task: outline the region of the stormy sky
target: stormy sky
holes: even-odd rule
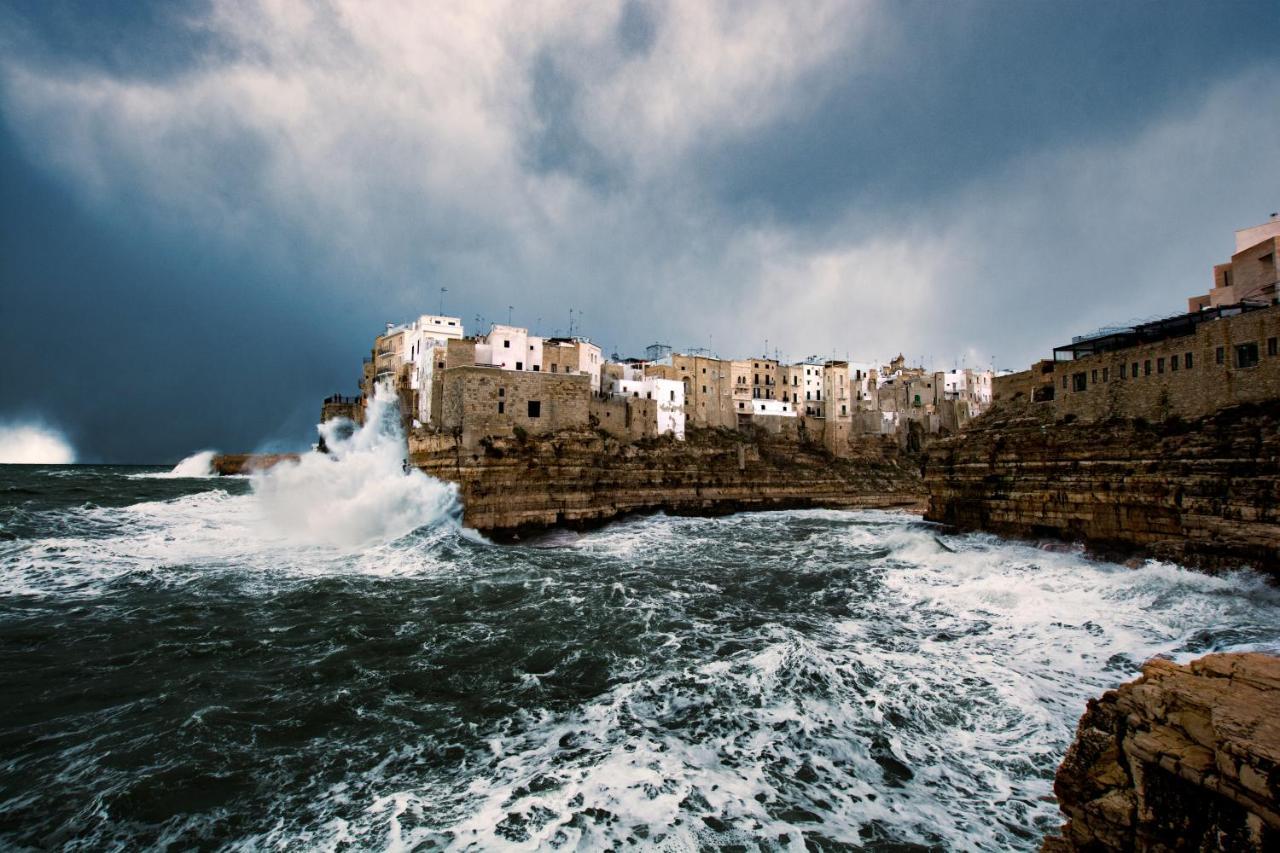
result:
[[[1232,233],[1280,208],[1280,72],[1276,2],[915,2],[911,0],[477,3],[251,0],[107,3],[100,0],[0,0],[0,424],[43,423],[62,430],[82,461],[173,461],[198,448],[244,450],[306,446],[324,394],[354,391],[361,360],[382,324],[443,307],[466,322],[513,319],[549,335],[574,325],[610,351],[633,355],[654,340],[739,356],[770,353],[875,359],[900,353],[931,365],[1022,367],[1076,333],[1180,310],[1232,249]]]

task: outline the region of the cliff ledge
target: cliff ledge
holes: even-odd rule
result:
[[[666,437],[625,443],[598,431],[582,429],[537,436],[485,439],[483,446],[470,451],[448,434],[416,434],[409,437],[410,462],[427,473],[459,485],[467,525],[491,534],[511,536],[552,526],[589,527],[629,513],[663,511],[675,514],[722,514],[741,510],[818,507],[839,508],[894,508],[920,512],[924,506],[918,459],[902,455],[894,444],[874,440],[856,449],[856,458],[836,458],[824,449],[766,435],[707,429],[689,430],[683,443]]]
[[[1042,849],[1048,853],[1073,851],[1280,850],[1280,658],[1254,653],[1212,654],[1185,666],[1158,658],[1147,663],[1140,678],[1089,702],[1073,742],[1056,775],[1055,792],[1067,820],[1060,836],[1047,839]]]

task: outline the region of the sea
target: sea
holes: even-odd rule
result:
[[[702,517],[638,516],[585,533],[563,531],[502,545],[466,528],[455,488],[403,467],[403,440],[384,418],[325,436],[331,450],[243,479],[210,476],[208,451],[168,467],[0,465],[0,848],[115,850],[1033,850],[1062,822],[1051,784],[1087,700],[1133,677],[1153,655],[1185,660],[1218,650],[1280,651],[1280,590],[1246,568],[1210,576],[1159,561],[1127,566],[1093,560],[1079,550],[945,531],[905,513],[809,510]]]

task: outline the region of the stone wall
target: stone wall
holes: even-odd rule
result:
[[[1093,419],[1117,416],[1163,419],[1171,415],[1187,418],[1204,416],[1231,404],[1280,399],[1280,350],[1275,343],[1280,335],[1280,306],[1199,324],[1195,334],[1111,353],[1100,354],[1058,364],[1054,407],[1057,415]],[[1254,366],[1240,366],[1236,347],[1243,345],[1256,346],[1257,362]]]
[[[1235,404],[1280,399],[1280,305],[1200,323],[1194,333],[1146,345],[1081,357],[1072,361],[1041,361],[1029,371],[998,377],[993,381],[993,401],[1000,406],[1043,407],[1055,418],[1070,416],[1087,421],[1129,416],[1161,421],[1171,416],[1194,419]],[[1256,363],[1241,362],[1241,358],[1256,352]]]
[[[580,428],[588,426],[591,395],[589,378],[586,374],[560,375],[541,372],[514,371],[488,367],[469,366],[444,369],[441,378],[441,431],[448,433],[457,433],[466,447],[475,447],[483,437],[514,435],[517,427],[530,434],[540,434],[568,428]]]
[[[589,422],[592,427],[603,431],[615,438],[628,442],[657,437],[657,401],[643,398],[600,397],[592,396],[589,405]]]
[[[1059,836],[1045,840],[1045,853],[1183,850],[1262,851],[1280,849],[1280,659],[1262,654],[1211,654],[1185,667],[1160,658],[1147,663],[1140,678],[1088,703],[1073,742],[1056,775],[1055,792],[1067,821]]]
[[[928,448],[925,478],[929,494],[928,519],[967,529],[980,529],[1008,535],[1065,538],[1196,565],[1232,567],[1246,564],[1280,574],[1280,400],[1265,404],[1233,407],[1200,419],[1159,423],[1122,419],[1094,423],[1053,421],[1050,408],[996,409],[973,421],[963,433],[934,442]]]

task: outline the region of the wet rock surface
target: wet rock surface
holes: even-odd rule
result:
[[[1045,840],[1044,851],[1280,850],[1280,658],[1256,653],[1212,654],[1185,666],[1157,658],[1144,665],[1142,677],[1090,702],[1055,779],[1055,792],[1067,821],[1060,835]]]

